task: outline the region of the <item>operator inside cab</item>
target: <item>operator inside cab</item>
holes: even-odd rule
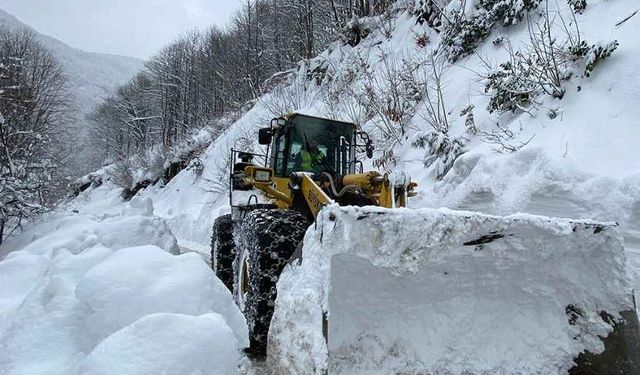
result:
[[[327,162],[326,156],[316,144],[311,144],[308,140],[304,142],[302,147],[295,158],[295,169],[300,171],[318,173],[325,171]]]

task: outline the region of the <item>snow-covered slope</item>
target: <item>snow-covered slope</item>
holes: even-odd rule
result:
[[[506,61],[506,50],[491,43],[498,36],[508,37],[514,45],[526,43],[528,37],[526,25],[509,28],[497,28],[478,49],[477,53],[450,66],[444,72],[444,95],[450,114],[450,136],[466,138],[465,152],[441,181],[435,178],[435,167],[424,167],[425,151],[412,146],[411,141],[419,131],[428,130],[419,105],[404,142],[392,148],[397,163],[388,165],[390,169],[405,170],[419,183],[419,195],[410,202],[413,207],[443,207],[475,210],[491,214],[523,212],[552,216],[620,222],[631,261],[640,261],[635,255],[640,248],[640,165],[637,161],[636,143],[640,136],[640,129],[635,125],[640,109],[635,102],[640,90],[640,83],[634,75],[640,68],[640,40],[634,36],[640,21],[638,15],[617,27],[616,23],[633,13],[637,8],[632,2],[591,0],[584,13],[576,15],[582,38],[591,42],[619,40],[620,48],[588,78],[577,76],[567,83],[567,92],[562,100],[545,97],[537,112],[499,116],[486,111],[488,96],[484,93],[483,60],[498,63]],[[363,61],[369,64],[369,70],[383,75],[384,56],[398,56],[408,61],[422,59],[438,46],[440,35],[425,25],[416,25],[415,18],[402,11],[393,21],[393,31],[388,38],[382,30],[374,32],[356,47],[335,43],[316,60],[300,64],[284,87],[262,97],[257,104],[210,146],[202,158],[205,167],[201,178],[186,170],[164,187],[152,187],[141,194],[154,200],[158,213],[170,221],[179,240],[205,245],[209,242],[210,225],[216,216],[228,209],[226,191],[214,192],[213,187],[224,175],[223,165],[230,148],[238,143],[235,139],[254,132],[276,114],[272,110],[286,101],[290,109],[309,114],[335,117],[346,120],[353,118],[357,101],[349,91],[343,90],[339,109],[329,107],[323,98],[326,91],[344,88],[344,76],[354,77],[346,88],[357,94],[365,77],[359,65]],[[509,142],[515,145],[531,139],[529,143],[516,152],[499,153],[482,135],[471,135],[466,132],[465,118],[457,115],[470,104],[474,106],[475,125],[479,131],[490,132],[498,120],[515,134]],[[307,72],[318,66],[328,67],[325,74],[333,77],[320,85],[307,78]],[[415,42],[418,35],[427,35],[431,41],[424,49]],[[372,120],[362,125],[380,140]],[[556,114],[552,120],[548,115],[552,109]],[[381,150],[376,152],[375,158],[381,158]]]
[[[423,102],[415,108],[416,114],[407,126],[408,133],[386,151],[393,151],[395,162],[387,164],[388,169],[407,170],[419,185],[419,195],[411,201],[412,207],[463,209],[503,215],[521,212],[560,217],[618,222],[624,238],[629,272],[634,276],[635,290],[640,289],[640,167],[636,150],[640,132],[636,125],[640,110],[636,103],[640,88],[636,72],[640,70],[640,39],[636,36],[640,21],[640,14],[618,24],[639,8],[635,2],[624,0],[589,0],[587,9],[576,17],[582,38],[592,43],[618,41],[619,48],[587,78],[577,74],[565,84],[566,92],[562,100],[543,96],[536,110],[498,116],[486,110],[489,98],[485,91],[486,73],[508,59],[505,44],[491,43],[501,36],[516,47],[526,45],[529,36],[526,24],[495,28],[474,54],[446,67],[443,73],[443,95],[450,121],[449,136],[462,139],[465,151],[441,180],[435,177],[437,164],[425,167],[425,150],[410,145],[421,133],[428,130]],[[381,80],[393,59],[402,66],[402,60],[423,62],[440,44],[441,35],[426,25],[417,24],[414,16],[399,7],[393,18],[368,20],[373,31],[355,47],[337,42],[315,60],[302,63],[288,75],[284,85],[261,97],[252,108],[211,145],[201,157],[204,167],[201,175],[185,169],[165,186],[152,186],[141,192],[139,198],[153,203],[153,216],[160,217],[174,235],[181,250],[199,252],[207,259],[213,219],[229,210],[226,190],[220,188],[220,181],[227,178],[226,165],[229,149],[240,144],[239,138],[253,135],[282,109],[354,121],[360,119],[364,128],[370,131],[378,145],[388,144],[381,136],[375,120],[367,117],[358,100],[371,74]],[[514,134],[507,142],[516,146],[531,141],[515,152],[497,152],[485,135],[495,131],[496,122]],[[87,192],[88,197],[111,194],[110,205],[121,207],[121,215],[128,215],[127,204],[118,200],[112,186],[107,183],[99,189]],[[44,230],[56,234],[70,225],[63,220],[45,218],[33,231]],[[28,232],[2,246],[4,252],[23,248],[36,239]],[[471,105],[477,134],[469,133],[460,112]],[[21,320],[28,313],[14,309],[15,301],[7,304],[6,315]],[[5,331],[1,339],[8,342],[17,339],[19,332]],[[113,346],[122,340],[135,335],[128,331],[114,336]],[[57,252],[55,243],[43,241],[43,251]],[[43,283],[43,273],[36,267],[33,284]],[[338,103],[327,100],[327,93],[340,95]],[[90,206],[80,200],[74,203],[81,211]],[[89,250],[95,243],[81,244],[74,248]],[[5,300],[12,301],[23,292],[14,292]],[[72,220],[73,215],[64,210],[59,214]],[[382,158],[381,148],[374,157]],[[18,274],[7,279],[18,280]]]
[[[79,112],[78,116],[80,121],[83,121],[83,116],[87,113],[106,96],[110,94],[115,88],[132,78],[143,67],[143,61],[130,57],[86,52],[69,46],[63,42],[52,37],[41,34],[12,15],[0,9],[0,25],[13,29],[19,29],[26,28],[35,32],[39,41],[52,52],[55,57],[62,65],[71,82],[70,86]]]

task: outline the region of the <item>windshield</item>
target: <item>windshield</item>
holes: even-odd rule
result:
[[[283,170],[283,176],[287,176],[294,172],[311,172],[316,173],[327,172],[333,175],[339,174],[344,175],[352,172],[354,168],[353,155],[353,144],[354,128],[351,124],[297,115],[291,119],[288,135],[289,139],[289,150],[281,150],[284,164],[276,166],[276,173]]]

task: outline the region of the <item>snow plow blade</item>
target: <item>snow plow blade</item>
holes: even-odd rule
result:
[[[278,283],[278,297],[270,329],[267,362],[273,372],[280,374],[535,374],[640,374],[640,335],[631,285],[625,270],[625,256],[621,238],[614,224],[549,218],[522,214],[501,217],[442,209],[391,209],[330,206],[324,209],[305,236],[302,258],[286,267]]]

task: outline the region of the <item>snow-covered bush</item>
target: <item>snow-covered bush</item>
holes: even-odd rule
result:
[[[360,79],[365,75],[365,73],[370,67],[368,63],[363,57],[356,53],[356,54],[349,56],[342,69],[337,70],[332,65],[327,73],[332,75],[331,83],[322,86],[322,92],[321,97],[328,116],[335,119],[346,120],[358,125],[362,125],[371,119],[375,114],[370,99],[367,94],[362,88]]]
[[[585,64],[584,73],[585,77],[589,77],[597,65],[606,59],[610,57],[613,52],[617,49],[619,45],[618,41],[614,41],[604,44],[596,44],[589,46],[586,41],[582,41],[579,45],[572,48],[570,52],[578,59],[582,58]]]
[[[191,161],[187,167],[187,170],[189,170],[193,172],[196,176],[201,176],[204,170],[204,165],[201,158],[197,157]]]
[[[377,72],[366,66],[365,75],[364,90],[366,94],[367,106],[375,112],[372,122],[379,134],[378,143],[382,148],[387,150],[396,145],[404,142],[409,122],[416,112],[416,108],[424,96],[426,82],[416,78],[415,73],[419,63],[390,56],[384,52],[380,56],[381,67]]]
[[[526,141],[517,140],[519,134],[517,134],[510,128],[497,123],[488,131],[484,131],[478,132],[484,142],[493,146],[493,151],[500,153],[513,153],[518,151],[528,144],[533,140],[534,136],[532,136]],[[522,132],[522,127],[519,131]]]
[[[440,0],[417,0],[411,10],[411,14],[417,17],[417,23],[422,24],[426,22],[428,26],[434,29],[439,31],[442,24],[442,8],[446,5],[444,1]]]
[[[446,22],[442,32],[442,43],[447,49],[449,53],[449,59],[453,62],[472,53],[481,42],[485,40],[490,33],[493,23],[485,14],[476,15],[470,18],[466,17],[463,11],[453,11],[448,18],[449,21]]]
[[[448,133],[433,131],[421,134],[411,143],[414,147],[426,149],[427,153],[424,162],[425,167],[430,167],[434,166],[434,172],[437,179],[442,179],[453,166],[456,159],[465,152],[464,145],[464,140],[459,138],[451,138]]]
[[[527,13],[537,8],[543,0],[480,0],[475,4],[476,13],[469,17],[463,7],[450,9],[443,17],[445,21],[442,30],[442,42],[449,52],[449,59],[453,62],[474,52],[477,46],[486,39],[494,25],[499,24],[506,27],[515,25],[522,21]]]
[[[173,147],[158,147],[147,150],[143,153],[120,159],[107,169],[106,173],[114,184],[123,189],[123,198],[130,199],[137,194],[140,190],[157,183],[168,184],[178,173],[189,167],[198,177],[202,172],[203,168],[202,163],[193,163],[203,152],[210,145],[215,129],[207,130],[203,129],[195,133],[191,134],[189,138]]]
[[[93,172],[77,179],[71,184],[73,191],[72,195],[76,196],[90,188],[94,188],[99,187],[103,184],[103,173],[100,171],[96,172]]]
[[[469,105],[463,109],[460,114],[460,117],[465,117],[465,124],[466,132],[471,135],[474,135],[478,133],[478,130],[475,124],[475,121],[473,111],[475,107],[473,106],[475,105]]]
[[[273,117],[279,117],[292,112],[299,110],[316,98],[305,88],[305,81],[297,79],[297,76],[293,76],[291,81],[276,87],[266,96],[261,98],[261,102],[269,111]],[[305,69],[305,77],[307,76],[306,72],[309,69]]]
[[[449,132],[450,124],[448,116],[451,112],[447,107],[445,100],[443,78],[449,66],[446,55],[436,51],[430,55],[428,59],[416,65],[413,71],[414,79],[418,82],[424,82],[419,86],[422,91],[420,95],[423,100],[423,105],[414,119],[414,125],[421,130],[412,143],[413,147],[427,149],[424,163],[427,168],[435,165],[434,171],[436,178],[441,179],[453,165],[454,161],[464,152],[464,139],[451,137]],[[472,114],[473,106],[470,106],[463,110],[461,116],[469,116],[465,123],[470,133],[475,131]],[[424,120],[421,123],[418,119]]]
[[[485,92],[492,92],[487,109],[491,112],[497,111],[502,112],[514,112],[517,110],[527,111],[530,106],[534,103],[535,97],[538,93],[539,84],[531,79],[532,75],[531,67],[518,59],[514,62],[510,61],[500,64],[499,68],[488,75],[488,81],[485,88]]]
[[[585,0],[567,0],[567,2],[575,13],[581,13],[586,9],[587,5],[587,1]]]
[[[372,26],[370,23],[368,18],[354,18],[348,22],[341,30],[339,34],[340,40],[345,44],[347,44],[353,47],[357,46],[364,39],[370,34],[372,30]]]
[[[563,99],[565,92],[565,81],[569,80],[580,67],[584,66],[582,74],[588,78],[595,67],[610,56],[617,48],[619,44],[615,41],[609,43],[589,46],[587,42],[580,39],[579,29],[572,33],[565,27],[561,28],[562,32],[558,32],[549,14],[544,14],[539,21],[528,21],[529,37],[529,43],[520,50],[514,50],[510,44],[507,48],[510,56],[509,61],[500,64],[497,70],[490,72],[487,76],[485,91],[491,95],[487,109],[491,112],[514,112],[518,110],[527,111],[536,104],[536,97],[543,94],[549,95],[558,99]],[[565,21],[559,16],[560,22],[564,25]]]
[[[433,130],[439,133],[448,133],[449,127],[448,115],[449,111],[445,105],[443,85],[443,76],[448,66],[445,55],[436,52],[430,55],[428,59],[415,65],[415,67],[412,71],[415,82],[422,82],[417,87],[422,90],[419,97],[424,99],[424,110],[417,113],[422,118],[428,125]]]
[[[537,8],[543,0],[478,0],[477,8],[486,11],[486,16],[493,22],[500,23],[504,26],[510,26],[515,25],[523,20],[527,12],[531,11]]]
[[[135,161],[131,159],[123,159],[113,164],[112,168],[107,171],[108,178],[117,186],[123,189],[122,197],[129,200],[138,192],[139,188],[135,190],[135,186],[139,184],[136,180],[136,172],[137,170]]]

